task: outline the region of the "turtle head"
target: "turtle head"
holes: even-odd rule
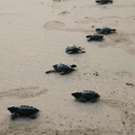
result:
[[[58,65],[56,64],[52,66],[54,67],[52,68],[57,69]]]
[[[96,28],[96,32],[100,32],[101,30],[101,28]]]
[[[74,96],[76,98],[81,98],[79,97],[83,94],[80,92],[75,92],[71,94],[73,95],[71,96]]]
[[[69,66],[71,66],[71,68],[76,68],[78,66],[74,64],[73,64]]]
[[[91,35],[87,35],[86,38],[91,38],[93,36]]]
[[[14,113],[17,109],[18,111],[18,108],[13,106],[12,107],[8,107],[8,110],[12,113]]]
[[[116,29],[113,28],[112,31],[115,32],[116,32]]]

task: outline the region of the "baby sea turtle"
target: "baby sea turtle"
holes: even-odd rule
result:
[[[133,87],[135,85],[133,83],[127,82],[126,85],[129,86]]]
[[[93,91],[89,90],[85,90],[82,92],[76,92],[72,93],[72,96],[75,97],[76,100],[80,102],[85,102],[83,103],[87,102],[91,102],[92,103],[97,102],[100,97],[101,96],[97,93]]]
[[[46,71],[46,74],[51,73],[59,73],[60,75],[64,75],[72,72],[76,70],[74,69],[78,66],[74,64],[70,65],[62,64],[56,64],[54,65],[53,66],[53,70]]]
[[[96,3],[101,4],[106,4],[113,3],[113,0],[96,0]]]
[[[8,107],[8,109],[11,113],[12,114],[11,117],[13,119],[21,117],[36,118],[39,111],[37,108],[30,106],[26,105],[23,105],[19,106],[14,106]]]
[[[78,47],[74,45],[72,46],[68,46],[65,50],[66,53],[69,54],[76,54],[85,53],[84,48],[80,47],[81,46]]]
[[[99,34],[107,35],[111,34],[116,33],[116,29],[114,29],[107,27],[103,27],[105,28],[96,28],[96,32]]]
[[[102,35],[95,34],[93,35],[87,35],[86,37],[88,42],[95,41],[103,41],[104,40],[104,36]]]

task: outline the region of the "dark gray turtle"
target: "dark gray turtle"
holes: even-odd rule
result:
[[[113,0],[96,0],[96,3],[100,4],[103,5],[101,4],[106,4],[113,3]]]
[[[89,90],[85,90],[82,92],[76,92],[72,93],[72,96],[75,97],[76,100],[80,102],[93,102],[91,103],[97,102],[100,97],[101,96],[97,93],[93,91]]]
[[[116,33],[116,29],[114,29],[107,27],[103,27],[105,28],[96,28],[96,32],[99,34],[107,35],[111,34]]]
[[[93,35],[87,35],[86,37],[88,42],[95,41],[103,41],[104,40],[104,36],[102,35],[95,34]]]
[[[76,54],[85,53],[84,48],[75,46],[75,45],[71,46],[68,46],[65,50],[66,53],[69,54]]]
[[[57,64],[53,65],[53,70],[46,71],[47,75],[49,73],[54,73],[55,72],[60,74],[63,75],[70,73],[74,71],[75,71],[75,67],[78,67],[74,64],[70,65],[62,64]]]
[[[129,82],[126,82],[126,85],[129,86],[134,87],[134,84]]]
[[[21,105],[21,106],[16,107],[18,106],[14,106],[8,107],[8,109],[11,113],[12,114],[11,117],[13,119],[21,117],[36,118],[39,111],[37,108],[30,106],[25,105]]]

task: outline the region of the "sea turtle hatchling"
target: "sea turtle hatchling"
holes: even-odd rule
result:
[[[14,106],[8,107],[8,109],[12,115],[11,116],[12,120],[13,119],[21,117],[36,118],[39,111],[38,109],[32,106],[24,105],[20,105],[22,106]]]
[[[54,66],[53,64],[53,69],[51,70],[49,70],[45,72],[46,74],[53,73],[59,73],[60,75],[64,75],[72,72],[76,70],[75,68],[78,66],[74,64],[70,65],[62,64],[55,64]]]
[[[96,28],[96,32],[99,34],[107,35],[111,34],[116,33],[116,29],[107,27],[102,27],[104,28]]]
[[[87,35],[86,37],[88,42],[95,41],[99,41],[97,42],[102,41],[104,40],[104,36],[102,35],[95,34],[91,35]]]
[[[96,0],[96,3],[103,5],[104,4],[108,4],[113,3],[113,0]]]
[[[80,47],[81,46],[78,47],[74,45],[72,46],[68,46],[65,50],[66,53],[69,54],[76,54],[85,53],[85,52],[84,48]]]
[[[94,91],[89,90],[85,90],[82,92],[76,92],[72,93],[72,96],[75,97],[75,98],[77,101],[85,103],[88,102],[94,103],[98,101],[100,97],[100,95]]]

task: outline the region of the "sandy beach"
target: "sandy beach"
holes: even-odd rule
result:
[[[114,0],[113,4],[103,5],[96,4],[95,0],[12,0],[0,0],[0,135],[135,135],[135,51],[135,0]],[[41,110],[38,118],[33,120],[22,119],[13,121],[10,118],[10,114],[6,108],[13,105],[22,105],[22,104],[34,106]],[[101,95],[100,101],[96,103],[80,103],[75,101],[71,95],[72,91],[93,90],[97,92]],[[117,33],[105,37],[104,41],[99,43],[93,42],[87,42],[85,36],[94,32],[95,28],[105,26],[115,28],[117,29]],[[65,76],[62,76],[58,74],[45,74],[45,71],[51,68],[55,63],[77,64],[77,71]],[[76,55],[67,55],[65,52],[65,47],[73,45],[73,44],[84,47],[87,53]],[[98,77],[92,74],[96,72],[100,73]],[[130,86],[126,85],[126,83],[131,83],[134,85]]]

